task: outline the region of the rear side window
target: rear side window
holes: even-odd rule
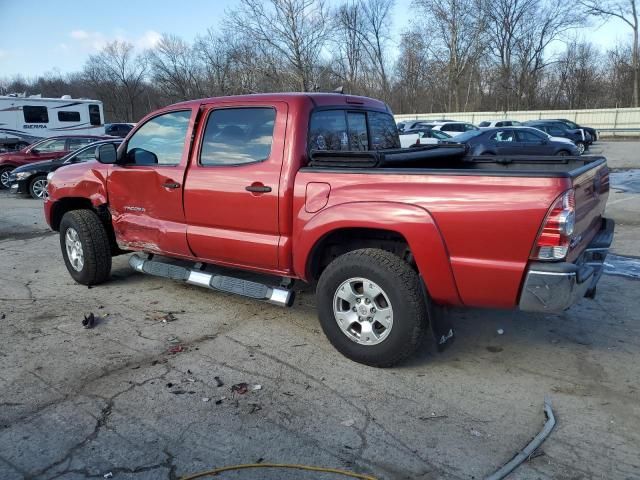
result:
[[[205,166],[220,165],[237,165],[263,161],[269,157],[271,150],[276,114],[276,109],[261,107],[259,108],[234,108],[214,110],[209,116],[205,132],[200,155],[200,164]]]
[[[487,121],[484,121],[479,123],[479,127],[488,127],[492,124],[491,123]],[[502,125],[496,124],[496,126],[500,126]]]
[[[543,140],[543,137],[532,132],[525,130],[517,130],[516,133],[517,133],[518,141],[526,143],[538,143]]]
[[[47,107],[43,106],[27,106],[23,106],[23,111],[24,119],[25,123],[48,123],[49,121]]]
[[[514,132],[511,130],[502,130],[493,134],[489,139],[498,142],[511,142],[515,141]]]
[[[371,148],[375,150],[378,149],[389,149],[400,148],[400,143],[399,138],[393,117],[389,114],[377,112],[368,112],[369,124],[371,135]]]
[[[551,135],[559,136],[563,136],[564,134],[564,130],[554,126],[548,126],[550,127],[545,127],[547,132]]]
[[[95,104],[91,104],[88,106],[89,112],[89,117],[91,126],[92,125],[97,126],[101,125],[101,123],[100,106]]]
[[[43,142],[35,146],[35,149],[39,152],[56,152],[65,151],[65,147],[66,143],[65,139],[52,139]]]
[[[347,118],[349,137],[349,143],[351,150],[358,151],[366,151],[369,147],[369,142],[367,129],[366,114],[362,112],[348,112]]]
[[[94,142],[97,139],[89,138],[69,138],[68,141],[68,145],[67,150],[72,151],[74,151],[84,146]]]
[[[127,162],[138,165],[179,165],[184,149],[185,142],[191,116],[191,110],[167,113],[154,117],[139,128],[127,143]]]
[[[367,150],[400,148],[400,142],[397,127],[392,116],[385,113],[368,111],[364,112],[360,111],[356,112],[338,109],[317,111],[312,114],[309,129],[309,150],[340,151],[360,151]]]
[[[459,132],[463,131],[462,125],[456,124],[444,124],[441,128],[442,131],[446,131]]]
[[[98,147],[98,146],[94,147],[91,147],[87,148],[80,152],[76,154],[74,158],[75,162],[84,162],[95,159],[95,152]]]
[[[470,124],[466,124],[462,125],[465,131],[471,131],[476,130],[479,128],[474,125]]]
[[[78,112],[66,111],[59,111],[57,114],[58,120],[61,122],[79,122],[80,120],[80,113]]]
[[[347,132],[346,116],[344,110],[326,110],[314,112],[311,118],[309,132],[309,146],[310,150],[332,151],[349,150],[349,139]]]

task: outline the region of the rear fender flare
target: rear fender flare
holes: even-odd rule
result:
[[[310,257],[315,247],[326,235],[343,228],[361,228],[385,230],[397,233],[405,238],[414,257],[420,274],[424,280],[430,296],[437,303],[449,305],[461,305],[461,301],[456,286],[446,246],[435,221],[428,211],[418,206],[392,202],[350,202],[324,209],[304,223],[301,229],[294,233],[293,266],[297,276],[305,280],[309,278],[308,266]]]

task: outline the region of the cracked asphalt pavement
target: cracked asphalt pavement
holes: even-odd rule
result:
[[[127,265],[128,256],[114,258],[112,281],[91,289],[74,283],[64,267],[57,236],[45,226],[40,202],[0,192],[0,480],[102,478],[110,472],[114,479],[171,479],[225,465],[253,463],[294,463],[345,469],[385,479],[481,479],[509,460],[542,429],[544,395],[551,397],[558,424],[541,449],[509,478],[527,479],[640,478],[640,317],[638,299],[639,281],[621,276],[603,275],[595,301],[585,300],[562,315],[539,315],[497,310],[451,310],[457,333],[456,343],[440,354],[429,338],[414,358],[398,368],[379,370],[352,363],[336,352],[324,337],[317,322],[312,291],[300,291],[294,307],[287,309],[134,273]],[[608,212],[618,223],[614,253],[640,258],[640,194],[612,190]],[[593,151],[609,151],[611,167],[640,168],[633,158],[637,143],[600,143]],[[344,477],[300,472],[264,470],[224,474],[216,478],[305,479]],[[90,311],[98,318],[93,329],[84,329],[81,322]],[[246,394],[233,393],[230,386],[245,381],[249,387]]]

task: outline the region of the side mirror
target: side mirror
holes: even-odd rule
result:
[[[116,145],[109,143],[101,145],[97,148],[95,153],[95,157],[100,163],[107,164],[115,164],[117,160],[117,154]]]
[[[130,163],[138,165],[154,165],[158,164],[158,158],[154,153],[144,149],[140,148],[134,148],[127,153],[127,163]]]

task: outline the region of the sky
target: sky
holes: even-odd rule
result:
[[[0,32],[0,78],[12,77],[18,75],[29,78],[49,72],[58,71],[64,73],[79,71],[90,54],[95,53],[108,42],[116,39],[129,41],[141,50],[151,47],[158,41],[162,33],[171,33],[190,41],[211,27],[218,28],[225,11],[237,6],[238,0],[189,0],[182,2],[163,0],[133,0],[122,2],[75,0],[57,1],[35,0],[26,3],[22,0],[0,0],[0,17],[2,21]],[[630,38],[630,28],[620,21],[611,21],[604,25],[597,25],[577,30],[576,35],[595,44],[603,49],[610,48],[618,42],[627,42]],[[416,16],[411,7],[411,0],[396,0],[393,15],[393,48],[397,50],[400,34]],[[331,4],[340,0],[330,0]]]

